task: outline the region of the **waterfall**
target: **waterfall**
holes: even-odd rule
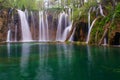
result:
[[[26,19],[28,20],[28,10],[26,8],[24,12],[25,12]]]
[[[15,27],[15,43],[17,40],[17,24]]]
[[[46,12],[44,17],[44,12],[43,11],[39,11],[39,41],[45,42],[43,41],[48,41],[49,40],[48,36],[49,38],[48,34],[49,36],[48,27],[48,23],[47,16]]]
[[[92,23],[89,29],[86,42],[88,44],[90,38],[90,34],[93,26],[97,19],[98,18],[95,18]]]
[[[65,28],[64,33],[63,31],[62,41],[66,41],[65,40],[68,34],[71,30],[72,26],[72,24],[69,25],[69,26]]]
[[[67,23],[66,22],[68,17],[66,16],[68,16],[65,12],[61,12],[63,13],[60,13],[58,24],[56,36],[56,41],[62,41],[62,35],[65,28],[66,26],[67,28]],[[65,23],[64,24],[64,22],[65,22]]]
[[[12,41],[10,39],[11,34],[11,30],[8,30],[7,37],[7,42],[8,42]]]
[[[105,36],[104,40],[104,44],[102,45],[107,45],[107,40]]]
[[[26,41],[31,41],[32,39],[31,34],[27,20],[25,14],[26,13],[20,10],[18,10],[18,13],[20,17],[21,25],[22,36],[22,40],[23,42]]]
[[[68,14],[65,14],[65,27],[69,26],[68,25]]]
[[[17,16],[13,17],[15,18],[15,22],[13,23],[15,23],[13,27],[9,28],[7,36],[7,40],[5,41],[10,42],[11,39],[14,42],[20,41],[25,42],[35,41],[37,40],[41,42],[47,42],[51,40],[54,40],[55,39],[57,41],[64,41],[66,38],[69,32],[71,31],[72,23],[70,19],[71,15],[72,15],[72,11],[70,10],[73,10],[69,8],[68,11],[64,12],[64,11],[59,14],[59,18],[52,18],[50,13],[50,15],[47,15],[49,14],[45,11],[39,11],[39,13],[33,13],[31,10],[30,15],[28,15],[28,11],[27,10],[25,11],[17,10],[18,12],[19,17]],[[55,33],[54,31],[53,33],[50,31],[53,30],[53,29],[50,28],[52,27],[53,28],[54,25],[55,29]],[[51,23],[47,21],[51,20],[54,21],[53,23],[49,25],[48,23]],[[51,33],[50,35],[51,32],[52,34],[52,36],[53,37],[50,37]],[[20,26],[17,25],[20,24]],[[11,35],[12,33],[13,35],[13,36]],[[53,20],[55,19],[56,21]],[[19,30],[20,27],[20,32]],[[52,38],[53,38],[54,39],[50,39]],[[54,24],[55,22],[55,26]],[[57,27],[57,31],[56,29]],[[66,13],[67,12],[69,13]],[[37,15],[34,15],[35,14]],[[57,23],[59,24],[56,24]]]
[[[73,32],[69,40],[69,41],[73,41],[73,38],[76,28],[73,30]],[[72,27],[72,26],[71,25],[71,27]]]
[[[33,29],[32,27],[33,31],[32,35],[34,41],[35,39],[35,32],[36,34],[35,29],[35,22],[33,12],[31,10],[31,17],[32,25]]]
[[[92,7],[91,7],[88,12],[88,30],[90,27],[90,13],[92,9]]]
[[[60,41],[65,41],[67,36],[68,36],[68,35],[72,28],[72,23],[69,23],[71,24],[67,27],[65,29],[62,36],[62,40]],[[74,30],[69,40],[69,41],[73,41],[73,37],[75,30]]]
[[[103,10],[101,4],[99,6],[100,10],[100,14],[104,17],[106,16],[103,14]]]
[[[84,0],[85,3],[89,1],[88,0]]]
[[[44,31],[45,32],[43,20],[43,12],[39,12],[39,41],[41,41],[45,39],[44,36],[45,38],[44,33],[45,35]]]
[[[68,11],[69,16],[71,16],[71,8],[69,8]]]
[[[96,0],[98,4],[99,2],[100,4],[101,0]]]
[[[47,13],[45,13],[45,17],[46,27],[46,40],[49,41],[49,31],[48,28],[49,30],[48,25],[48,21],[47,16],[48,18]]]

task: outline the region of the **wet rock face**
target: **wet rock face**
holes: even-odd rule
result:
[[[48,22],[49,32],[49,36],[52,38],[50,39],[54,41],[56,38],[56,34],[58,23],[58,18],[52,13],[48,13]]]
[[[8,30],[10,30],[10,41],[16,41],[14,40],[18,41],[21,41],[22,39],[22,35],[20,18],[18,14],[17,10],[13,10],[11,11],[11,9],[7,10],[1,10],[0,13],[0,42],[2,41],[6,41],[7,39]],[[39,11],[32,11],[33,13],[31,16],[31,12],[28,12],[28,21],[29,25],[33,40],[39,40]],[[55,40],[56,38],[56,33],[58,21],[58,14],[56,15],[53,13],[48,12],[47,15],[48,13],[47,17],[48,21],[49,33],[49,37],[50,35],[51,39]],[[10,14],[10,10],[11,12]]]
[[[110,45],[120,45],[120,32],[116,32],[112,33],[110,40]]]
[[[113,45],[120,45],[120,23],[116,23],[116,28],[113,30],[112,31],[109,38],[110,38],[110,43],[108,44]],[[119,22],[119,21],[118,20],[118,22]]]
[[[78,41],[85,42],[87,37],[88,29],[88,23],[83,22],[79,22],[76,26],[77,26],[75,32],[74,37],[74,41]]]
[[[39,11],[33,11],[31,16],[30,12],[28,12],[29,16],[28,17],[28,21],[30,28],[31,33],[32,35],[32,39],[35,40],[39,40]],[[47,12],[47,13],[48,27],[50,40],[55,40],[56,38],[56,33],[58,21],[57,16],[59,15],[54,15],[54,11],[53,13],[49,12]],[[47,18],[45,16],[44,14],[44,18]]]
[[[120,45],[120,32],[116,32],[114,37],[113,38],[112,44],[115,45]]]
[[[0,11],[0,41],[5,41],[6,40],[7,32],[8,28],[7,27],[8,13],[8,10],[4,9]]]

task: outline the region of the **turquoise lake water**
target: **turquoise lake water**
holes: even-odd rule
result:
[[[118,47],[105,47],[89,46],[85,46],[73,44],[53,43],[11,43],[7,44],[1,44],[0,47],[0,80],[120,80],[120,48]]]

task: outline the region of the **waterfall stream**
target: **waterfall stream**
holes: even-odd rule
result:
[[[39,11],[39,41],[44,42],[49,41],[48,35],[49,35],[48,29],[48,25],[47,14],[45,14],[45,16],[43,11]],[[44,19],[44,17],[45,17],[45,18]]]
[[[105,36],[103,45],[107,45],[107,38]]]
[[[68,14],[64,12],[60,13],[58,24],[56,37],[56,41],[60,41],[64,42],[66,38],[72,27],[72,24],[69,18],[71,15],[71,11],[69,11],[69,16]]]
[[[88,34],[86,42],[88,45],[88,43],[90,39],[90,34],[93,26],[97,19],[98,18],[95,18],[92,23],[88,32]]]
[[[65,25],[65,22],[63,26],[62,23],[63,25],[63,21],[64,19],[64,23],[66,19],[65,20],[66,16],[65,12],[61,12],[63,13],[60,13],[58,24],[56,36],[56,41],[62,41],[62,34],[64,30],[63,28]]]
[[[69,7],[68,12],[68,13],[64,11],[60,12],[59,14],[59,18],[55,18],[57,19],[56,23],[58,24],[54,25],[51,25],[55,23],[51,23],[49,19],[51,18],[51,19],[53,18],[49,17],[49,13],[46,12],[48,11],[41,11],[33,13],[32,11],[28,12],[26,9],[25,11],[17,10],[18,11],[19,19],[18,24],[20,24],[20,26],[16,24],[15,23],[14,29],[12,26],[10,30],[8,30],[7,38],[6,42],[11,42],[12,39],[12,42],[22,41],[23,42],[27,42],[36,41],[43,42],[47,42],[51,40],[56,41],[60,41],[64,42],[66,38],[67,37],[69,32],[70,32],[72,27],[72,23],[70,19],[71,17],[71,10]],[[53,32],[49,30],[55,30],[57,31],[54,31],[54,35],[53,33],[51,37],[50,33]],[[13,33],[12,31],[13,36],[11,36],[11,30],[13,30]],[[56,29],[52,29],[52,28],[56,27]],[[72,39],[71,37],[70,42]]]
[[[7,36],[7,40],[5,41],[10,42],[10,40],[11,30],[8,30]]]
[[[15,38],[14,40],[16,43],[17,39],[17,24],[15,27]]]
[[[92,9],[92,7],[91,7],[88,12],[88,30],[90,27],[90,13]]]
[[[100,14],[104,17],[106,16],[103,14],[103,10],[101,4],[99,6],[100,10]]]
[[[72,26],[72,24],[71,24],[67,27],[66,27],[63,33],[62,39],[64,42],[68,34],[71,30]]]
[[[33,12],[31,10],[31,18],[33,29],[32,27],[33,31],[33,32],[32,36],[34,41],[35,39],[35,22]]]
[[[22,41],[24,42],[28,41],[26,42],[31,41],[32,41],[31,33],[29,27],[26,17],[25,12],[24,12],[20,10],[18,10],[18,13],[20,17],[21,25],[22,37]]]

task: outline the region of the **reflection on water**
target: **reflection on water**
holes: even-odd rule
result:
[[[52,75],[49,73],[48,68],[49,70],[48,65],[48,51],[49,47],[45,44],[39,44],[39,66],[37,70],[37,74],[35,78],[35,80],[52,80]]]
[[[21,62],[20,60],[21,73],[21,74],[25,75],[23,74],[27,74],[27,71],[26,71],[28,67],[29,60],[30,50],[30,45],[28,43],[24,43],[23,45],[22,43],[22,48],[21,52],[22,50],[21,55]]]
[[[0,80],[120,80],[120,57],[120,49],[118,48],[106,47],[86,46],[81,46],[73,44],[55,44],[37,43],[13,43],[15,44],[10,44],[0,45]]]
[[[56,46],[57,47],[58,63],[59,64],[59,67],[64,68],[65,65],[71,65],[71,58],[72,58],[72,54],[74,51],[72,45],[66,45],[65,43],[64,45],[58,44]],[[65,64],[65,65],[63,65],[63,62],[65,62],[64,64]],[[64,60],[64,61],[63,61]]]
[[[8,42],[7,47],[8,51],[7,49],[8,53],[7,51],[8,54],[8,57],[10,57],[10,44]]]
[[[87,47],[88,59],[88,79],[91,79],[92,74],[91,76],[92,72],[91,74],[92,69],[91,71],[92,67],[92,63],[93,65],[92,60],[92,56],[91,52],[90,47],[88,44],[87,46],[86,49]]]

